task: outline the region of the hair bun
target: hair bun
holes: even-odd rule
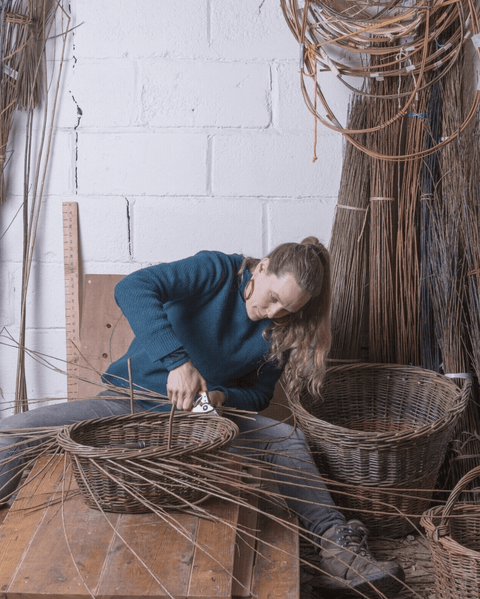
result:
[[[317,237],[312,236],[310,236],[302,240],[301,244],[304,245],[313,245],[319,247],[321,247],[321,244]]]

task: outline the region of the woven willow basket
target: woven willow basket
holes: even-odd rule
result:
[[[306,437],[320,471],[334,481],[362,486],[361,494],[351,490],[349,494],[334,496],[338,505],[354,510],[377,509],[368,498],[384,500],[381,490],[385,488],[418,489],[432,489],[459,416],[465,409],[469,399],[471,383],[467,382],[461,390],[451,379],[437,373],[418,368],[399,365],[377,364],[350,364],[328,368],[321,398],[304,395],[300,400],[289,399],[290,405]],[[393,535],[402,534],[411,527],[409,523],[399,526],[399,520],[359,514],[367,525],[375,529],[378,534]],[[409,501],[388,494],[388,502],[393,506],[390,512],[399,514],[397,510],[418,516],[426,510],[425,494],[419,494],[420,504],[415,499],[415,493],[405,493],[411,496]]]
[[[393,537],[403,537],[418,526],[421,514],[427,509],[431,502],[432,493],[438,476],[437,470],[420,478],[393,485],[361,486],[342,485],[329,481],[328,486],[335,503],[350,511],[346,516],[350,518],[356,515],[367,525],[369,532],[372,536]]]
[[[58,443],[70,457],[76,482],[85,501],[92,508],[113,512],[141,513],[149,511],[148,503],[165,508],[173,508],[200,502],[208,496],[205,483],[210,470],[215,470],[215,454],[228,446],[238,433],[238,427],[228,419],[210,415],[176,413],[169,427],[170,413],[144,413],[108,417],[80,422],[66,427],[57,435]],[[194,467],[201,462],[201,468]]]
[[[430,548],[435,577],[435,599],[478,599],[480,595],[480,503],[471,501],[457,502],[466,486],[476,478],[480,476],[480,465],[466,474],[455,486],[445,505],[437,506],[426,511],[422,516],[421,523],[426,532]]]

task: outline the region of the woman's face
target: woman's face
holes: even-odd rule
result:
[[[311,299],[311,295],[301,290],[292,274],[287,274],[279,278],[275,275],[268,273],[268,269],[269,259],[264,259],[257,265],[253,274],[254,280],[254,288],[251,297],[245,302],[248,316],[251,320],[256,321],[267,318],[272,319],[280,319],[299,310]]]

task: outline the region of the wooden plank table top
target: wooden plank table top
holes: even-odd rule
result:
[[[101,599],[125,599],[140,596],[155,599],[228,599],[255,596],[259,599],[278,597],[285,599],[297,599],[299,595],[298,535],[290,527],[276,524],[272,518],[257,517],[257,512],[220,499],[210,499],[203,505],[213,517],[208,519],[184,512],[169,512],[164,520],[154,514],[104,514],[85,505],[62,458],[41,458],[30,474],[26,486],[21,489],[0,529],[0,599],[79,599],[86,596]],[[257,552],[253,550],[251,536],[258,530]]]

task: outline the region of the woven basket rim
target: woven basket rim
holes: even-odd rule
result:
[[[207,442],[200,440],[197,445],[192,444],[188,446],[180,447],[173,445],[170,450],[163,446],[156,446],[141,448],[133,448],[97,447],[82,444],[72,438],[71,434],[85,427],[104,426],[112,422],[128,423],[145,420],[152,421],[168,422],[171,413],[140,412],[135,414],[115,415],[87,420],[68,425],[62,428],[57,435],[57,441],[66,453],[83,458],[104,459],[108,460],[123,459],[143,459],[161,455],[162,459],[175,458],[187,455],[193,452],[200,452],[212,447],[217,449],[233,440],[239,432],[238,426],[229,419],[219,416],[179,412],[174,415],[174,420],[195,418],[199,426],[214,427],[221,426],[228,434],[226,440],[211,441]]]
[[[480,563],[480,552],[465,546],[461,544],[448,534],[441,536],[436,536],[437,525],[433,522],[433,518],[438,519],[442,517],[445,506],[443,505],[439,505],[426,510],[422,515],[420,523],[429,533],[429,540],[431,544],[443,546],[442,547],[449,552],[453,551],[457,554],[461,554],[464,558],[474,559]],[[479,506],[479,516],[480,514],[480,504]],[[461,502],[459,505],[461,509]],[[472,505],[470,502],[468,505]]]
[[[415,428],[406,429],[401,431],[373,432],[360,431],[336,425],[312,415],[299,400],[288,398],[300,413],[297,418],[308,420],[317,426],[320,422],[322,427],[353,437],[361,441],[376,441],[395,440],[395,442],[403,441],[429,432],[434,434],[440,429],[451,424],[457,416],[460,405],[448,411],[433,423],[427,423]],[[359,370],[378,370],[391,371],[397,374],[403,372],[411,374],[416,373],[421,374],[428,379],[436,380],[449,387],[456,392],[454,402],[466,394],[471,386],[471,381],[466,381],[463,387],[459,387],[453,380],[439,373],[414,366],[377,363],[355,363],[353,364],[333,366],[327,368],[327,373],[345,372]],[[463,407],[460,412],[465,408],[467,402],[465,398]]]
[[[474,559],[480,562],[480,552],[462,545],[454,539],[450,534],[450,516],[454,510],[460,511],[466,506],[477,507],[480,516],[480,505],[472,502],[458,502],[459,497],[468,484],[480,476],[480,466],[476,466],[469,471],[459,480],[450,494],[445,504],[431,508],[424,513],[421,520],[422,524],[431,535],[431,541],[435,544],[443,545],[447,550],[456,552]],[[435,517],[440,518],[439,524],[435,525],[432,518]]]

